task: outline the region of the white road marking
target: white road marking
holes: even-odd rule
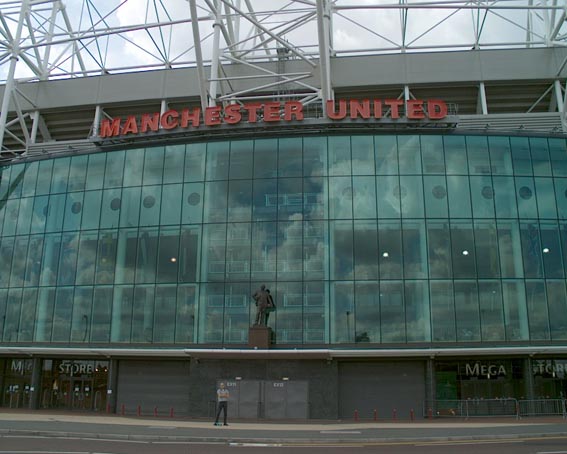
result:
[[[434,442],[426,443],[414,444],[414,446],[433,446],[431,445],[440,446],[446,446],[444,445],[453,446],[468,445],[491,444],[498,444],[521,443],[525,442],[522,440],[513,440],[491,441],[481,441],[461,442],[457,440],[442,442]]]
[[[342,431],[336,430],[338,431],[330,430],[324,430],[319,432],[322,434],[361,434],[361,432],[359,431]]]
[[[549,451],[547,452],[539,452],[536,454],[567,454],[567,451]]]

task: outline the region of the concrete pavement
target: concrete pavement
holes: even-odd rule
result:
[[[510,419],[506,418],[493,419],[451,420],[443,419],[389,422],[391,421],[308,421],[296,422],[248,421],[229,421],[229,427],[214,427],[212,421],[181,418],[165,418],[131,417],[93,413],[82,413],[14,410],[0,409],[0,436],[35,436],[138,440],[208,442],[261,442],[284,443],[321,443],[399,441],[415,441],[420,440],[435,441],[556,437],[567,438],[567,421],[561,418]]]

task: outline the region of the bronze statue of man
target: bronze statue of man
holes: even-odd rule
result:
[[[254,325],[259,326],[266,326],[267,322],[267,310],[270,308],[275,307],[273,300],[269,292],[263,284],[252,296],[255,302],[257,309],[255,321]]]

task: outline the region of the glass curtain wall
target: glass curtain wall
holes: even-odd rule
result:
[[[0,166],[0,339],[1,343],[118,344],[245,344],[255,312],[251,296],[262,283],[272,291],[278,309],[268,318],[278,345],[333,344],[457,344],[503,341],[561,341],[567,339],[567,295],[566,291],[567,241],[567,150],[565,140],[554,138],[418,135],[338,135],[207,142],[122,150]]]

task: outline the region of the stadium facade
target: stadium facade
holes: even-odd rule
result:
[[[40,112],[33,120],[38,137],[5,135],[0,170],[0,407],[53,408],[208,417],[214,408],[214,383],[225,379],[232,390],[232,414],[244,418],[349,418],[357,411],[360,417],[422,416],[442,401],[513,399],[563,399],[567,393],[567,150],[564,103],[566,49],[559,47],[410,53],[329,58],[332,100],[304,103],[302,89],[273,90],[269,83],[253,92],[255,100],[204,105],[198,67],[19,83],[20,104],[11,102],[6,124],[23,112]],[[249,346],[249,330],[256,314],[251,294],[263,284],[272,290],[278,308],[268,319],[274,335],[269,350]],[[250,92],[250,67],[225,64],[225,76],[233,76],[232,92]],[[287,73],[313,72],[302,59],[285,58]],[[313,73],[304,83],[317,85],[324,72]],[[282,61],[257,64],[276,73]]]

